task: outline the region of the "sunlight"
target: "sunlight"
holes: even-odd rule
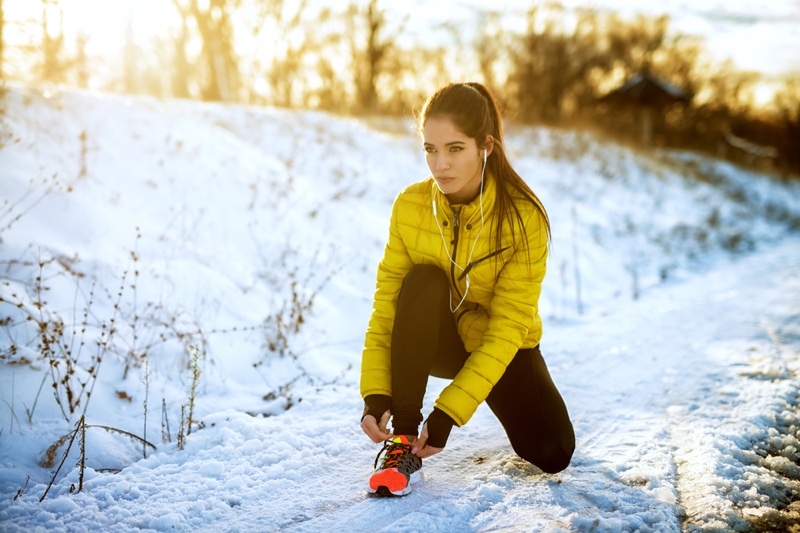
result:
[[[771,79],[766,79],[757,83],[754,88],[754,102],[756,107],[763,108],[771,107],[775,98],[776,92],[780,89],[781,85],[777,80]]]
[[[167,32],[172,21],[176,18],[175,9],[171,2],[163,0],[61,0],[59,3],[63,10],[65,34],[69,36],[83,34],[89,37],[87,48],[93,53],[104,54],[124,46],[129,25],[133,28],[135,41],[141,44],[147,42],[153,37]]]

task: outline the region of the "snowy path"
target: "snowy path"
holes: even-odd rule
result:
[[[638,301],[572,324],[549,324],[543,350],[557,384],[561,388],[576,425],[578,447],[572,466],[560,475],[545,475],[514,456],[492,414],[483,405],[469,425],[455,430],[446,453],[425,462],[426,479],[406,498],[386,500],[365,497],[364,484],[377,450],[359,432],[356,422],[361,403],[352,384],[297,391],[304,401],[280,416],[259,419],[233,410],[206,417],[206,429],[192,434],[184,451],[168,447],[116,475],[92,473],[83,493],[68,495],[66,480],[57,485],[42,505],[37,502],[42,486],[30,487],[21,500],[0,502],[0,517],[5,531],[138,529],[198,531],[639,531],[722,530],[746,524],[720,488],[737,482],[738,473],[730,459],[743,453],[734,446],[754,442],[769,433],[774,414],[797,405],[800,338],[800,239],[791,238],[686,281],[650,292]],[[760,502],[755,496],[739,505],[752,508]]]
[[[744,427],[748,417],[760,418],[779,407],[797,386],[799,344],[797,335],[800,312],[800,247],[795,239],[775,248],[717,269],[687,283],[653,293],[628,308],[575,328],[560,328],[550,334],[549,344],[557,348],[559,363],[565,362],[555,376],[562,382],[577,425],[579,444],[577,456],[564,482],[573,488],[575,500],[587,500],[596,508],[577,511],[582,516],[571,524],[589,526],[595,518],[604,523],[613,517],[622,528],[635,529],[648,525],[657,530],[678,530],[681,523],[674,504],[678,499],[683,507],[692,507],[692,498],[705,487],[680,484],[676,462],[686,462],[684,455],[702,447],[720,448],[723,439],[718,429],[706,423],[705,431],[687,432],[693,425],[716,416],[729,417]],[[777,352],[764,325],[786,337],[784,350]],[[596,349],[587,354],[587,338],[597,339]],[[748,377],[757,379],[754,388],[742,384]],[[713,485],[718,480],[708,477],[696,481]],[[735,412],[734,407],[744,404],[750,408]],[[775,384],[761,377],[780,377]],[[687,524],[700,517],[688,516]]]

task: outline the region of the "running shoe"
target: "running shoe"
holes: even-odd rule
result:
[[[377,454],[374,466],[375,470],[369,481],[369,492],[381,496],[403,496],[411,492],[411,486],[422,478],[421,466],[423,460],[411,453],[412,445],[403,434],[385,442],[383,449]],[[378,469],[379,459],[382,463]]]

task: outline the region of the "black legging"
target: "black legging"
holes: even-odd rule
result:
[[[392,422],[394,433],[416,435],[422,418],[421,409],[429,375],[452,380],[463,366],[469,356],[458,333],[454,317],[450,310],[449,280],[440,268],[429,265],[417,265],[408,272],[400,291],[392,337]],[[538,347],[519,350],[504,374],[489,394],[487,403],[504,428],[514,450],[519,456],[548,473],[558,472],[568,467],[575,445],[574,431],[564,402],[553,382]]]

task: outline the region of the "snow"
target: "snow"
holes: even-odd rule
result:
[[[0,267],[0,318],[12,320],[0,325],[0,528],[4,531],[424,531],[744,531],[759,527],[786,528],[800,518],[800,235],[800,185],[686,152],[641,153],[580,133],[510,126],[507,142],[514,163],[551,212],[554,245],[541,301],[545,330],[542,352],[575,422],[578,449],[569,469],[549,476],[515,456],[492,413],[482,405],[470,423],[454,430],[445,452],[424,462],[425,479],[404,499],[367,498],[366,481],[379,448],[357,426],[362,407],[357,387],[360,352],[392,200],[401,188],[427,174],[418,141],[406,121],[343,118],[325,114],[13,86],[5,98],[5,129],[13,135],[0,150]],[[96,384],[70,414],[63,385],[54,392],[52,375],[65,376],[66,362],[53,368],[41,357],[36,325],[24,320],[25,310],[38,317],[40,299],[48,318],[61,321],[74,358],[73,391],[79,380]],[[59,447],[50,466],[39,466],[48,447],[74,428],[86,410],[86,467],[81,484],[78,438],[43,502],[42,497],[66,449]],[[181,449],[177,441],[182,405],[188,408],[194,352],[200,369],[192,430]],[[445,382],[432,377],[426,403],[429,407]],[[155,449],[100,426],[126,431],[157,445]],[[162,442],[162,419],[169,423],[169,442]]]

